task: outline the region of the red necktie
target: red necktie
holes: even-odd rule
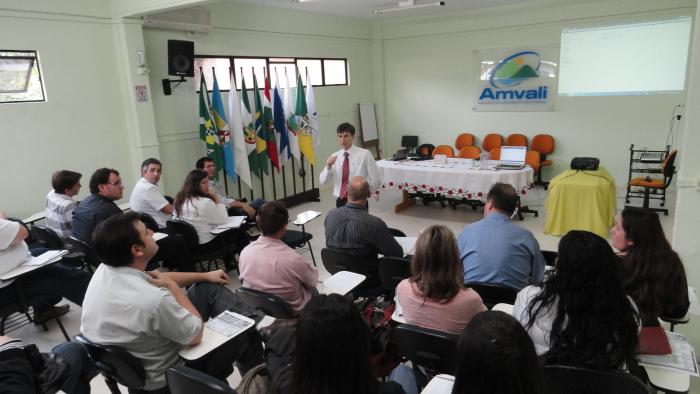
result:
[[[344,199],[347,198],[347,186],[349,175],[349,158],[348,160],[349,153],[344,151],[344,159],[342,169],[342,174],[340,192],[339,191],[340,196],[339,197]]]

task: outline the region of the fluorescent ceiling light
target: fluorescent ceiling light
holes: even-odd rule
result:
[[[399,5],[398,7],[379,9],[374,10],[374,14],[380,14],[388,12],[401,11],[409,9],[413,9],[420,8],[438,6],[443,6],[447,3],[444,1],[439,1],[427,3],[417,4],[414,3],[414,0],[409,0],[405,1],[399,1]]]

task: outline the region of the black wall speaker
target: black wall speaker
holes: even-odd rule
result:
[[[172,40],[168,40],[168,74],[173,76],[192,77],[194,76],[194,42],[190,41]]]

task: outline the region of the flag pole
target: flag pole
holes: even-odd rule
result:
[[[228,180],[227,173],[225,165],[224,165],[222,169],[223,173],[224,183],[224,189],[225,193],[228,197],[229,194],[228,185]],[[222,136],[220,130],[218,130],[218,125],[217,127],[217,132],[219,140],[219,144],[222,148],[223,150]],[[211,67],[212,69],[212,75],[215,75],[215,67]],[[225,163],[225,159],[221,161]],[[216,121],[214,123],[216,126]]]
[[[271,171],[270,171],[272,179],[273,195],[273,200],[277,200],[276,195],[276,182],[274,173],[275,167],[273,161],[269,157],[270,153],[269,149],[267,150],[268,158],[270,161]],[[268,72],[266,67],[263,67],[263,75],[267,82],[266,86],[270,86],[270,73]],[[269,137],[268,134],[272,130],[265,130],[266,140],[266,145]],[[270,110],[272,104],[270,101]],[[271,101],[271,97],[267,99]],[[264,123],[262,127],[265,127]]]

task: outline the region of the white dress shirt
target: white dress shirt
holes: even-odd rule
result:
[[[216,227],[227,222],[228,216],[226,205],[222,203],[216,204],[212,199],[203,197],[195,197],[184,202],[180,212],[173,212],[173,216],[189,223],[194,227],[198,235],[200,244],[206,243],[212,240],[216,236],[210,232]]]
[[[348,154],[349,165],[349,178],[355,176],[363,176],[368,183],[372,194],[381,188],[383,181],[375,161],[372,155],[368,150],[354,146],[352,146],[347,150]],[[336,159],[330,170],[326,164],[320,175],[320,184],[325,185],[332,181],[334,182],[333,195],[339,198],[342,179],[342,172],[345,150],[341,149],[335,153]]]
[[[151,183],[143,177],[136,183],[130,198],[130,209],[135,212],[141,212],[149,214],[156,222],[160,228],[166,228],[166,221],[170,219],[170,215],[160,210],[169,204],[169,203],[158,186]]]

